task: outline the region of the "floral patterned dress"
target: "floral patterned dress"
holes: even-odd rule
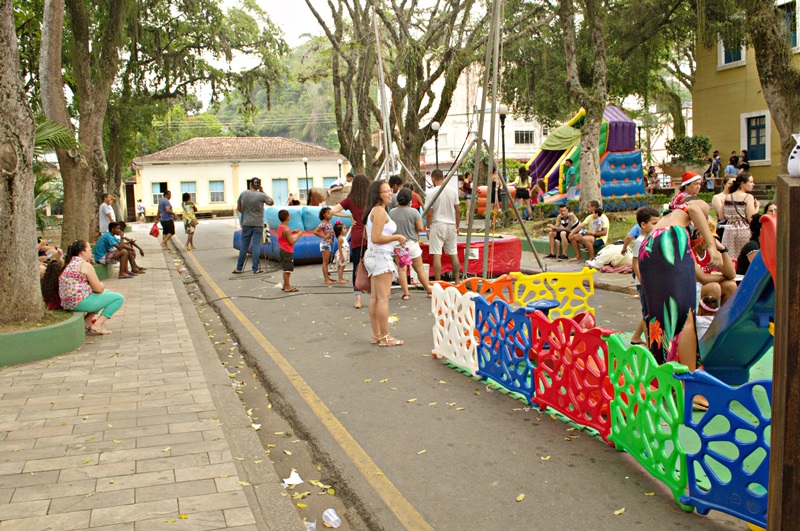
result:
[[[61,307],[66,310],[73,310],[85,299],[94,292],[86,276],[80,272],[80,266],[84,261],[81,257],[75,256],[66,267],[59,278],[59,296],[61,300]]]
[[[694,319],[693,311],[696,306],[695,263],[691,248],[689,233],[684,226],[672,226],[653,230],[643,240],[638,258],[640,268],[646,327],[649,343],[649,349],[658,363],[677,361],[678,349],[678,340],[690,316]]]

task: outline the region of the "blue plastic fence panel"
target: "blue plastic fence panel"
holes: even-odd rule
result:
[[[533,365],[530,359],[531,345],[531,322],[525,313],[525,308],[513,310],[511,306],[499,299],[490,303],[481,297],[475,297],[475,327],[479,334],[479,340],[477,345],[478,367],[477,374],[484,378],[490,378],[510,391],[522,394],[532,403],[534,391],[533,380]]]
[[[687,452],[689,494],[681,498],[682,502],[695,506],[699,514],[706,514],[712,509],[727,513],[762,527],[766,527],[767,493],[769,478],[772,380],[753,381],[738,387],[731,387],[702,370],[691,373],[679,374],[675,376],[685,382],[685,425],[699,437],[700,447],[696,453]],[[708,411],[691,418],[693,398],[698,395],[706,398],[709,404]]]

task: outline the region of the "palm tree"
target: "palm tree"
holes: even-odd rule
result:
[[[57,149],[79,149],[79,144],[71,130],[43,117],[39,117],[35,133],[33,169],[36,179],[34,187],[34,204],[37,229],[43,231],[52,227],[56,217],[47,215],[47,205],[58,200],[58,196],[50,185],[55,181],[55,176],[47,170],[52,166],[44,160],[44,155]]]

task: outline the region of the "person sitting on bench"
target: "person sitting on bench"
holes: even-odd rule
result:
[[[569,260],[577,262],[582,261],[580,247],[582,244],[587,250],[591,261],[594,257],[595,251],[602,247],[606,244],[609,232],[610,222],[597,201],[591,201],[588,206],[589,210],[589,214],[581,224],[571,231],[569,238],[576,253],[576,257]]]

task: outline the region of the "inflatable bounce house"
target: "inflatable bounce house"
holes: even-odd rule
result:
[[[635,148],[637,125],[622,110],[615,106],[608,106],[605,110],[601,127],[599,144],[601,191],[603,197],[621,197],[645,194],[645,184],[643,179],[641,151]],[[568,123],[552,131],[536,154],[526,165],[532,180],[544,179],[548,191],[544,202],[566,202],[566,184],[564,180],[564,163],[567,159],[571,160],[580,181],[581,128],[585,119],[585,110],[581,109]]]
[[[298,264],[321,263],[322,259],[319,247],[321,239],[312,233],[320,223],[319,214],[323,207],[295,206],[286,206],[276,207],[265,208],[264,220],[268,227],[270,235],[269,241],[261,247],[261,256],[278,261],[280,257],[277,231],[280,224],[278,214],[280,210],[287,210],[290,214],[289,227],[293,230],[301,230],[303,234],[294,246],[294,262]],[[234,231],[233,247],[238,250],[241,246],[241,230]],[[342,222],[346,227],[351,227],[352,222],[351,218],[333,217],[330,223],[334,224],[337,220]],[[332,255],[339,249],[335,240]]]

